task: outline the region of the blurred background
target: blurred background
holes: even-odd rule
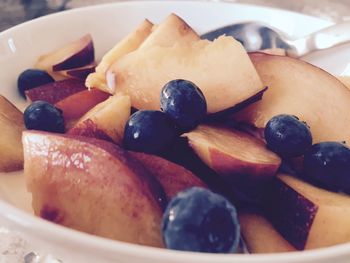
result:
[[[4,30],[10,27],[28,20],[47,14],[60,11],[84,6],[105,3],[116,2],[119,0],[0,0],[0,31]],[[254,4],[276,7],[299,12],[319,17],[337,22],[350,18],[350,0],[296,0],[292,1],[274,0],[228,0],[232,2],[236,2]],[[214,1],[221,1],[219,0],[211,0]]]

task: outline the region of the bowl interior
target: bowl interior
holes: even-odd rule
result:
[[[304,35],[331,24],[319,19],[280,10],[245,5],[195,1],[143,1],[141,2],[127,2],[97,6],[73,10],[45,17],[31,21],[0,33],[0,94],[4,95],[22,109],[26,106],[26,102],[17,94],[16,83],[18,74],[25,69],[32,67],[36,60],[40,55],[88,33],[93,36],[97,58],[99,58],[119,40],[134,28],[145,18],[157,23],[172,12],[182,16],[198,33],[203,33],[221,26],[237,22],[257,20],[271,25],[283,31],[292,38]],[[0,198],[14,206],[3,205],[7,209],[6,213],[21,215],[13,206],[25,211],[31,213],[30,196],[26,191],[22,172],[0,174]],[[306,59],[337,74],[343,72],[347,66],[349,54],[344,47],[331,52],[325,52],[317,56],[311,56]],[[55,244],[62,243],[57,241],[67,235],[80,235],[74,231],[66,230],[38,219],[34,219],[26,225],[22,221],[18,221],[24,232],[30,225],[39,230],[44,226],[51,228],[52,232],[59,231],[63,234],[55,239],[51,239],[50,234],[42,235]],[[160,256],[153,255],[153,250],[149,249],[153,262],[161,262],[166,259],[170,262],[186,262],[181,260],[185,259],[189,262],[205,262],[207,258],[203,257],[195,259],[191,256],[173,258]],[[119,242],[109,242],[105,254],[117,256],[125,246]],[[253,258],[236,261],[232,258],[228,261],[221,257],[217,257],[213,262],[258,262]],[[88,237],[94,241],[84,244],[88,247],[103,239]],[[70,246],[83,241],[76,236],[76,239],[72,238]],[[132,254],[135,248],[141,249],[137,246],[127,245],[132,250],[127,250]],[[264,261],[262,257],[259,262],[279,262],[267,257],[268,261]],[[85,249],[83,244],[80,249]],[[127,262],[138,262],[131,260]],[[32,220],[30,216],[27,220]],[[82,233],[80,237],[85,237]]]

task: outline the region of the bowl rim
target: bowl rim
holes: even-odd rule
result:
[[[251,263],[255,262],[264,263],[295,262],[304,261],[313,262],[320,259],[332,259],[348,255],[350,258],[350,243],[343,244],[330,247],[304,251],[264,254],[215,254],[188,252],[151,247],[128,243],[96,236],[55,224],[35,216],[12,205],[3,200],[0,200],[0,219],[11,229],[42,240],[48,241],[56,245],[67,247],[73,247],[77,250],[85,253],[87,248],[90,253],[96,254],[95,252],[104,256],[111,253],[115,256],[118,254],[131,257],[139,256],[140,258],[155,259],[171,262],[175,257],[177,261],[192,262],[216,262],[220,263],[233,262]],[[77,8],[40,17],[20,24],[0,32],[0,37],[34,23],[43,22],[47,19],[52,19],[82,11],[96,9],[102,9],[117,5],[126,5],[131,6],[143,4],[146,1],[128,1],[124,0],[119,2],[102,4]],[[264,7],[248,4],[208,1],[201,0],[197,1],[193,0],[189,1],[185,0],[153,0],[148,2],[160,4],[179,3],[190,3],[201,2],[201,4],[214,5],[230,5],[256,7],[262,9],[274,10],[299,16],[310,17],[306,15],[294,12],[271,7]]]

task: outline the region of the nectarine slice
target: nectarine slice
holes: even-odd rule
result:
[[[171,80],[178,79],[184,79],[189,80],[196,84],[202,91],[207,101],[208,109],[208,113],[217,113],[232,107],[244,101],[262,91],[264,87],[253,65],[244,49],[240,43],[232,38],[223,36],[212,42],[205,40],[201,40],[190,43],[178,43],[174,45],[165,47],[161,46],[156,46],[145,49],[140,49],[126,55],[116,62],[113,66],[113,71],[116,77],[115,82],[116,92],[126,93],[130,95],[133,107],[140,109],[156,110],[160,109],[159,95],[164,85]]]
[[[251,253],[275,253],[295,251],[297,250],[283,238],[265,217],[260,214],[256,212],[247,212],[239,212],[239,219],[241,230],[241,232],[248,250]]]
[[[290,114],[298,117],[309,125],[312,133],[314,143],[325,141],[350,141],[350,128],[346,124],[350,123],[350,90],[345,87],[337,78],[322,70],[306,62],[285,56],[276,56],[259,53],[252,53],[250,56],[264,84],[269,87],[265,93],[262,100],[249,106],[233,116],[236,120],[250,123],[259,128],[264,128],[267,122],[274,116],[280,114]]]
[[[129,152],[129,154],[135,158],[143,164],[157,179],[163,187],[168,199],[169,200],[181,191],[194,186],[203,187],[208,187],[198,177],[188,170],[183,167],[179,165],[157,156],[138,152]]]
[[[187,43],[189,44],[199,40],[200,38],[198,34],[181,18],[175,14],[170,14],[167,18],[158,25],[154,26],[152,32],[145,40],[140,46],[139,49],[145,49],[154,47],[159,46],[169,46],[173,45],[177,43]]]
[[[130,115],[131,109],[131,105],[130,98],[125,95],[115,95],[102,102],[98,104],[83,116],[78,121],[68,132],[68,134],[73,134],[114,141],[115,143],[120,144],[122,140],[124,132],[124,128],[127,121]]]
[[[350,196],[343,194],[331,192],[314,186],[295,177],[280,174],[273,182],[267,190],[264,205],[267,217],[282,236],[298,250],[320,248],[350,242]]]
[[[35,65],[35,69],[36,68],[48,71],[58,71],[76,68],[82,67],[91,64],[95,60],[94,53],[94,48],[92,38],[90,34],[87,34],[82,37],[59,48],[51,52],[40,57]]]
[[[23,147],[21,141],[22,131],[25,129],[24,125],[23,116],[22,112],[16,108],[13,104],[4,97],[0,95],[0,125],[1,129],[0,144],[1,151],[0,152],[0,172],[9,172],[22,169],[23,165]]]
[[[63,111],[63,114],[66,121],[74,120],[78,119],[91,109],[96,105],[107,99],[110,95],[97,89],[93,89],[89,90],[86,90],[79,92],[67,97],[64,99],[57,102],[55,106]]]
[[[268,150],[263,142],[249,135],[239,131],[222,127],[210,125],[200,125],[194,130],[183,135],[188,138],[189,144],[196,153],[209,167],[215,171],[227,181],[228,181],[239,195],[251,197],[253,199],[258,198],[262,190],[266,185],[275,175],[281,163],[281,159],[274,153]]]
[[[40,86],[33,89],[27,90],[25,93],[27,98],[28,98],[32,101],[43,100],[52,104],[54,104],[61,100],[62,100],[72,95],[81,91],[87,90],[83,80],[70,78],[63,80],[57,81]]]
[[[163,246],[160,229],[163,204],[165,200],[163,189],[151,174],[137,161],[116,145],[100,140],[84,137],[52,134],[52,133],[26,131],[23,135],[24,153],[24,171],[28,189],[32,194],[34,212],[38,216],[58,224],[99,236],[134,243],[159,247]]]
[[[89,75],[86,80],[86,86],[90,88],[97,88],[106,92],[113,93],[108,88],[105,76],[107,69],[117,60],[124,55],[128,53],[137,49],[141,44],[148,36],[151,32],[153,25],[150,21],[144,20],[134,31],[129,34],[119,42],[110,50],[104,55],[101,61],[96,68],[96,72]]]

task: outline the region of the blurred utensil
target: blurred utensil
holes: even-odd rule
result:
[[[246,50],[250,52],[264,49],[279,48],[285,49],[288,56],[295,57],[301,57],[318,50],[322,50],[346,43],[350,41],[350,21],[346,21],[320,30],[313,33],[297,39],[291,39],[282,32],[272,27],[259,22],[247,22],[229,25],[206,33],[201,36],[204,39],[212,40],[224,34],[233,37],[242,43]]]

